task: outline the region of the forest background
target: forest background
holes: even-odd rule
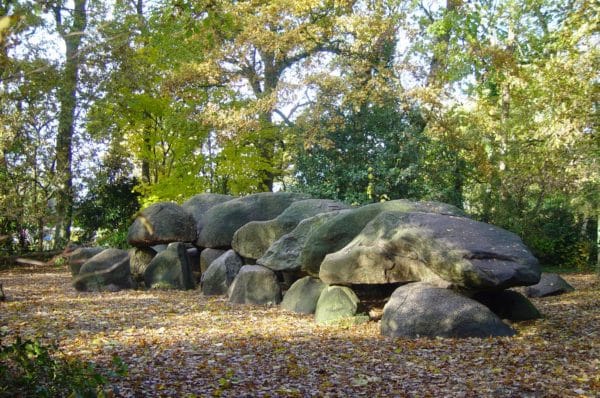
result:
[[[403,198],[445,201],[463,209],[473,217],[517,232],[545,266],[583,270],[600,264],[599,241],[600,189],[599,80],[600,4],[585,0],[409,0],[187,1],[183,0],[45,1],[0,0],[0,245],[4,254],[61,248],[69,241],[124,247],[127,228],[139,208],[161,200],[184,201],[196,193],[209,192],[239,195],[275,190],[299,191],[356,204]]]

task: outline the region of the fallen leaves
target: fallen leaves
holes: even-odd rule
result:
[[[534,303],[544,315],[544,319],[514,324],[519,336],[509,338],[452,340],[448,339],[393,340],[380,336],[378,323],[317,326],[311,316],[289,313],[274,307],[259,307],[229,304],[224,298],[205,298],[197,291],[125,291],[113,293],[79,293],[71,287],[69,274],[65,271],[41,267],[3,271],[0,275],[8,300],[0,304],[0,326],[24,337],[39,337],[43,340],[57,342],[63,352],[108,368],[117,354],[128,368],[128,376],[112,380],[118,396],[263,396],[280,397],[329,396],[455,396],[459,397],[560,396],[598,396],[600,392],[600,283],[594,275],[568,275],[564,278],[578,290],[562,296],[535,299]]]

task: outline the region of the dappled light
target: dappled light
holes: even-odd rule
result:
[[[95,362],[100,367],[109,367],[114,354],[120,356],[128,367],[128,375],[110,379],[110,387],[123,396],[183,396],[187,394],[237,396],[249,393],[254,396],[390,395],[423,396],[594,396],[600,389],[600,310],[597,305],[600,295],[600,281],[591,274],[564,275],[577,291],[564,295],[532,300],[544,315],[542,319],[512,324],[519,334],[512,338],[422,339],[391,339],[380,336],[379,323],[316,325],[312,316],[293,313],[274,307],[229,304],[223,297],[206,298],[197,290],[162,290],[80,293],[71,286],[68,271],[45,267],[2,271],[0,275],[8,300],[1,304],[0,323],[9,336],[38,337],[47,342],[56,342],[64,354]]]

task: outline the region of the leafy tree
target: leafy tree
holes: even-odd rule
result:
[[[79,81],[79,73],[82,61],[81,45],[88,21],[88,17],[86,12],[87,0],[74,0],[74,5],[72,9],[68,8],[63,0],[50,5],[54,16],[57,31],[65,44],[65,60],[57,95],[60,106],[58,117],[58,124],[56,144],[56,170],[58,182],[57,191],[57,220],[55,238],[55,246],[60,247],[66,243],[70,238],[74,197],[72,168],[73,150],[73,140],[75,132],[77,101],[77,88]]]
[[[30,244],[36,242],[38,249],[42,249],[43,226],[54,219],[48,205],[53,200],[55,179],[53,130],[56,126],[55,119],[57,110],[53,94],[58,76],[56,68],[43,54],[42,48],[28,40],[42,27],[43,22],[38,16],[38,10],[26,4],[16,4],[2,3],[3,12],[13,16],[10,34],[4,37],[1,44],[0,107],[0,233],[7,249],[12,250],[12,237],[19,237],[19,250],[29,250]],[[28,52],[24,55],[15,55],[15,49],[24,43],[28,46]]]
[[[83,240],[89,240],[96,239],[97,244],[113,247],[127,247],[126,237],[128,228],[140,207],[138,202],[139,194],[134,191],[138,180],[125,177],[120,177],[113,179],[109,177],[106,181],[98,182],[90,188],[86,196],[82,198],[76,206],[75,219],[75,224],[84,229]]]
[[[278,120],[289,121],[291,115],[285,112],[286,105],[293,104],[293,88],[301,83],[305,72],[324,54],[338,53],[343,42],[344,17],[352,13],[353,1],[325,2],[311,0],[291,3],[284,1],[232,2],[222,1],[200,2],[186,10],[196,22],[193,28],[200,33],[196,36],[206,43],[202,60],[186,63],[179,71],[203,86],[224,89],[215,91],[210,98],[201,119],[216,132],[216,144],[221,151],[215,159],[217,174],[227,176],[227,189],[237,193],[271,190],[276,179],[281,179],[286,168],[285,151],[285,126]],[[235,173],[243,171],[240,179]]]
[[[429,19],[428,29],[433,57],[438,59],[434,83],[420,93],[426,109],[436,110],[428,115],[427,135],[460,155],[474,169],[470,176],[463,172],[456,173],[462,180],[464,202],[467,209],[482,219],[510,229],[520,234],[535,248],[535,240],[541,241],[546,227],[532,228],[556,202],[561,206],[550,211],[568,212],[570,216],[561,218],[577,231],[581,216],[574,202],[586,203],[590,199],[581,188],[599,185],[597,160],[598,138],[595,134],[594,75],[597,68],[597,50],[592,46],[594,34],[589,21],[594,15],[593,7],[587,2],[522,1],[491,4],[484,2],[460,3],[452,9],[448,7]],[[461,86],[469,99],[462,104],[453,99]],[[568,239],[554,228],[556,242]],[[546,253],[544,257],[564,260],[564,256]],[[564,208],[564,196],[572,199],[568,207]]]

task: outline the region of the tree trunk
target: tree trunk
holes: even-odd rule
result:
[[[600,211],[598,211],[597,218],[597,228],[596,234],[597,232],[596,241],[597,257],[596,268],[598,277],[600,277]]]
[[[58,185],[57,206],[57,220],[55,238],[55,248],[60,248],[70,240],[74,198],[72,179],[72,163],[73,141],[75,126],[75,113],[77,106],[77,99],[76,94],[81,60],[79,49],[87,23],[86,8],[86,0],[75,0],[71,23],[67,26],[62,18],[62,9],[60,5],[54,8],[55,19],[58,31],[65,43],[66,49],[63,76],[58,92],[60,107],[56,148],[56,169]]]

